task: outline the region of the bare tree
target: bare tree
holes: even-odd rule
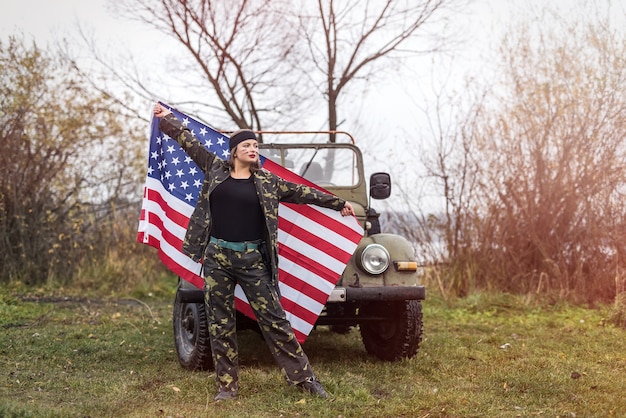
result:
[[[428,53],[437,50],[443,41],[443,37],[430,30],[430,25],[435,26],[447,17],[445,9],[453,4],[453,0],[391,0],[381,1],[359,0],[335,2],[334,0],[318,0],[315,12],[310,14],[300,13],[300,22],[309,50],[310,60],[317,71],[322,77],[312,74],[309,66],[303,69],[310,76],[327,103],[328,119],[328,130],[335,131],[339,127],[338,109],[341,95],[357,80],[370,80],[375,78],[375,73],[389,65],[389,59],[399,59],[411,54]],[[331,134],[329,140],[335,143],[335,135]],[[419,46],[414,45],[418,39],[424,42]]]
[[[182,1],[171,0],[110,2],[114,10],[121,10],[122,14],[143,22],[175,40],[182,46],[186,54],[169,60],[170,73],[183,77],[187,90],[194,90],[187,96],[202,97],[198,100],[173,103],[188,106],[195,106],[221,116],[226,116],[239,127],[258,129],[270,126],[288,126],[301,119],[303,114],[315,113],[315,103],[326,103],[330,130],[336,130],[339,124],[337,113],[340,97],[352,81],[372,79],[375,72],[386,67],[383,58],[397,60],[403,56],[432,52],[442,45],[442,21],[450,16],[445,11],[468,0],[421,0],[353,1],[337,3],[332,0],[319,0],[312,14],[309,1],[295,3],[285,0],[239,0],[228,2],[205,0]],[[133,76],[142,89],[148,87]],[[177,77],[170,77],[165,83],[174,83]],[[310,93],[316,89],[322,93],[318,96]],[[110,72],[120,71],[109,64]],[[414,46],[416,41],[422,41],[421,46]],[[119,74],[124,79],[130,74]]]
[[[288,89],[299,83],[288,65],[288,58],[294,49],[297,38],[294,28],[284,16],[282,11],[289,6],[287,1],[254,0],[220,1],[136,0],[119,3],[126,14],[145,23],[174,38],[183,47],[191,61],[185,58],[172,62],[174,69],[170,72],[176,76],[168,79],[172,83],[177,76],[182,76],[191,96],[202,96],[202,100],[192,104],[210,107],[215,112],[224,114],[239,127],[260,130],[266,126],[276,124],[277,118],[296,114],[293,109],[303,104],[305,96],[299,94],[297,89]]]

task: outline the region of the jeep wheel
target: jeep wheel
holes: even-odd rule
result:
[[[385,361],[395,361],[414,357],[417,353],[422,339],[423,327],[422,309],[420,301],[416,300],[375,303],[368,304],[360,308],[358,315],[364,319],[360,324],[360,330],[363,342],[367,352]]]
[[[173,324],[175,345],[179,361],[182,367],[189,370],[208,370],[213,368],[213,364],[208,331],[208,321],[203,303],[182,303],[176,300],[174,304],[173,313]]]

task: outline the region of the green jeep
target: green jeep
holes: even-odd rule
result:
[[[329,132],[262,132],[264,141],[260,146],[260,154],[302,176],[330,192],[352,203],[358,220],[364,229],[364,235],[327,302],[315,326],[329,326],[332,332],[346,333],[358,325],[366,351],[382,360],[391,361],[414,357],[418,351],[423,335],[423,320],[421,302],[425,297],[425,288],[419,284],[419,271],[412,245],[402,236],[381,232],[379,215],[370,205],[370,199],[385,199],[390,196],[391,188],[390,176],[386,173],[373,173],[370,178],[368,196],[361,152],[350,135],[344,132],[335,132],[349,139],[348,143],[336,143],[301,142],[302,135],[328,137]],[[212,363],[203,291],[180,279],[173,310],[173,323],[175,344],[180,364],[190,370],[212,369]],[[238,313],[237,329],[258,328],[255,321]],[[269,139],[280,135],[282,143],[265,142]]]

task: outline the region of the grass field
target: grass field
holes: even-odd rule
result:
[[[286,385],[259,336],[250,330],[240,333],[241,392],[237,401],[213,403],[214,383],[211,372],[188,372],[178,365],[172,338],[171,300],[157,299],[103,301],[72,299],[25,299],[5,291],[0,291],[0,416],[5,417],[442,417],[626,417],[626,331],[606,324],[606,309],[585,309],[563,305],[538,307],[519,297],[479,295],[449,304],[431,294],[424,303],[425,339],[416,358],[396,363],[382,363],[366,354],[357,329],[346,335],[336,335],[323,328],[314,331],[304,347],[319,377],[332,396],[330,400],[311,398]]]

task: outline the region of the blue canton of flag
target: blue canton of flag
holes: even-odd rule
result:
[[[158,120],[154,119],[152,123],[150,148],[149,152],[150,156],[149,161],[148,176],[160,180],[166,190],[179,199],[195,206],[204,177],[202,172],[176,141],[158,130]],[[170,109],[178,119],[182,121],[184,126],[188,128],[195,137],[202,141],[207,149],[224,159],[229,159],[228,138],[220,133],[199,123],[174,109]]]

